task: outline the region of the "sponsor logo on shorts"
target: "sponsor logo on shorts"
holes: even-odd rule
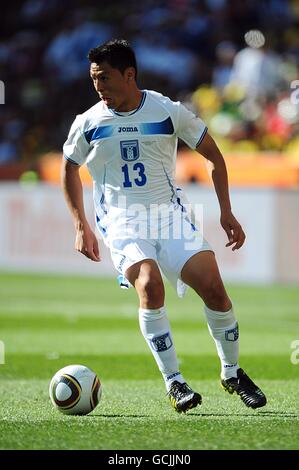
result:
[[[120,254],[121,258],[117,266],[116,267],[119,272],[123,271],[122,270],[123,265],[125,261],[126,257],[125,255],[121,255]]]

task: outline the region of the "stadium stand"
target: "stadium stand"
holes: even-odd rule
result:
[[[144,88],[153,88],[182,101],[203,118],[227,159],[232,184],[273,184],[281,186],[298,184],[299,148],[298,132],[299,98],[296,85],[298,77],[299,39],[298,31],[299,11],[299,0],[241,0],[174,0],[162,1],[146,0],[141,3],[136,0],[101,2],[101,9],[93,0],[48,0],[14,0],[1,6],[2,20],[0,35],[0,79],[5,85],[5,104],[0,106],[0,179],[17,179],[26,169],[39,171],[41,178],[52,179],[49,155],[60,151],[74,116],[91,106],[97,98],[89,81],[86,54],[89,48],[112,37],[127,37],[135,48],[140,66],[139,83]],[[207,182],[207,175],[202,163],[181,146],[179,150],[178,177],[181,181]],[[246,43],[244,37],[249,30],[260,30],[266,43],[256,48],[257,37]]]

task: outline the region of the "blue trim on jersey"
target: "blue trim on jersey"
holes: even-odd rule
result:
[[[186,208],[181,201],[181,198],[176,193],[177,202],[178,204],[181,208],[182,213],[186,213],[187,212]],[[189,224],[190,222],[191,227],[193,231],[197,231],[197,230],[196,226],[192,223],[188,216],[189,215],[185,215],[185,219]],[[182,190],[181,189],[181,188],[177,187],[177,192]]]
[[[186,208],[185,207],[181,202],[181,200],[179,196],[177,196],[177,202],[180,207],[181,207],[181,211],[184,212],[186,212]]]
[[[178,204],[181,208],[182,213],[187,212],[186,208],[181,202],[180,198],[177,195],[177,202]],[[197,230],[196,226],[192,223],[188,216],[189,215],[185,215],[185,219],[189,224],[190,222],[191,227],[193,231],[197,231]]]
[[[108,212],[105,206],[105,194],[103,191],[101,196],[100,203],[102,209],[104,213],[105,214],[109,213]],[[104,165],[104,170],[103,181],[102,185],[103,183],[104,191],[105,189],[106,172],[106,165]]]
[[[198,147],[204,138],[208,130],[208,126],[207,128],[206,126],[202,134],[195,147],[196,148]]]
[[[142,97],[139,105],[137,109],[136,109],[131,113],[124,115],[113,110],[114,109],[109,108],[112,112],[118,116],[125,117],[131,116],[132,115],[139,111],[143,106],[146,98],[146,92],[144,91],[142,91]]]
[[[170,117],[169,117],[163,121],[159,122],[146,123],[142,123],[140,126],[140,133],[144,135],[151,135],[158,134],[171,135],[174,133],[174,129],[172,121]]]
[[[96,140],[109,137],[113,135],[114,126],[110,125],[107,126],[100,126],[84,132],[85,138],[89,145],[92,140]]]
[[[136,126],[139,126],[141,135],[173,135],[174,131],[174,127],[172,122],[171,117],[169,117],[163,121],[159,122],[136,124]],[[89,145],[92,141],[110,137],[112,136],[114,132],[115,126],[111,125],[101,126],[89,130],[84,132],[85,138]]]
[[[170,200],[170,202],[174,203],[174,198],[176,197],[176,193],[173,186],[167,173],[163,164],[162,162],[162,164],[163,170],[165,175],[170,188],[172,192],[172,196]]]
[[[64,154],[64,156],[63,154],[64,158],[73,164],[78,165],[76,166],[81,166],[79,164]]]
[[[96,212],[96,223],[98,228],[104,237],[106,237],[107,236],[106,231],[106,229],[102,226],[100,222],[101,222],[101,220]]]
[[[107,215],[107,209],[105,207],[105,197],[103,193],[102,193],[100,201],[100,205],[105,215],[106,213]]]

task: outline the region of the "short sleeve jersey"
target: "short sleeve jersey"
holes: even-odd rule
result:
[[[86,164],[94,182],[94,200],[96,213],[103,211],[107,214],[111,208],[119,207],[119,196],[125,197],[127,206],[134,204],[143,204],[147,209],[153,204],[172,204],[176,202],[175,170],[178,138],[182,139],[191,149],[195,149],[203,139],[207,129],[203,121],[197,117],[180,102],[174,102],[167,97],[153,91],[145,90],[138,108],[130,113],[121,114],[107,107],[105,103],[101,101],[81,115],[77,116],[71,127],[68,137],[63,148],[65,158],[78,165]]]

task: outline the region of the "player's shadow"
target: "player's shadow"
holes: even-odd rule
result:
[[[263,415],[268,416],[266,415],[273,416],[284,417],[289,418],[287,417],[294,418],[299,418],[299,413],[291,412],[273,411],[269,410],[265,411],[267,410],[263,411],[259,411],[258,414],[259,415]]]
[[[231,414],[223,413],[202,413],[188,412],[187,416],[211,417],[232,417],[239,416],[237,417],[256,418],[261,416],[265,416],[265,417],[269,416],[273,417],[273,416],[285,418],[299,418],[299,414],[297,413],[286,413],[279,411],[256,411],[256,412],[252,414],[238,413],[229,413]]]
[[[196,416],[204,418],[211,417],[237,417],[256,418],[262,416],[267,417],[290,418],[299,418],[299,413],[286,413],[278,411],[257,411],[251,410],[254,412],[251,414],[247,413],[203,413],[189,412],[184,416]],[[121,413],[123,414],[96,414],[88,415],[87,418],[119,418],[147,418],[151,415],[131,414]]]
[[[91,418],[95,417],[108,418],[146,418],[150,417],[150,415],[132,414],[127,414],[124,413],[120,414],[96,414],[88,415],[87,417]]]

